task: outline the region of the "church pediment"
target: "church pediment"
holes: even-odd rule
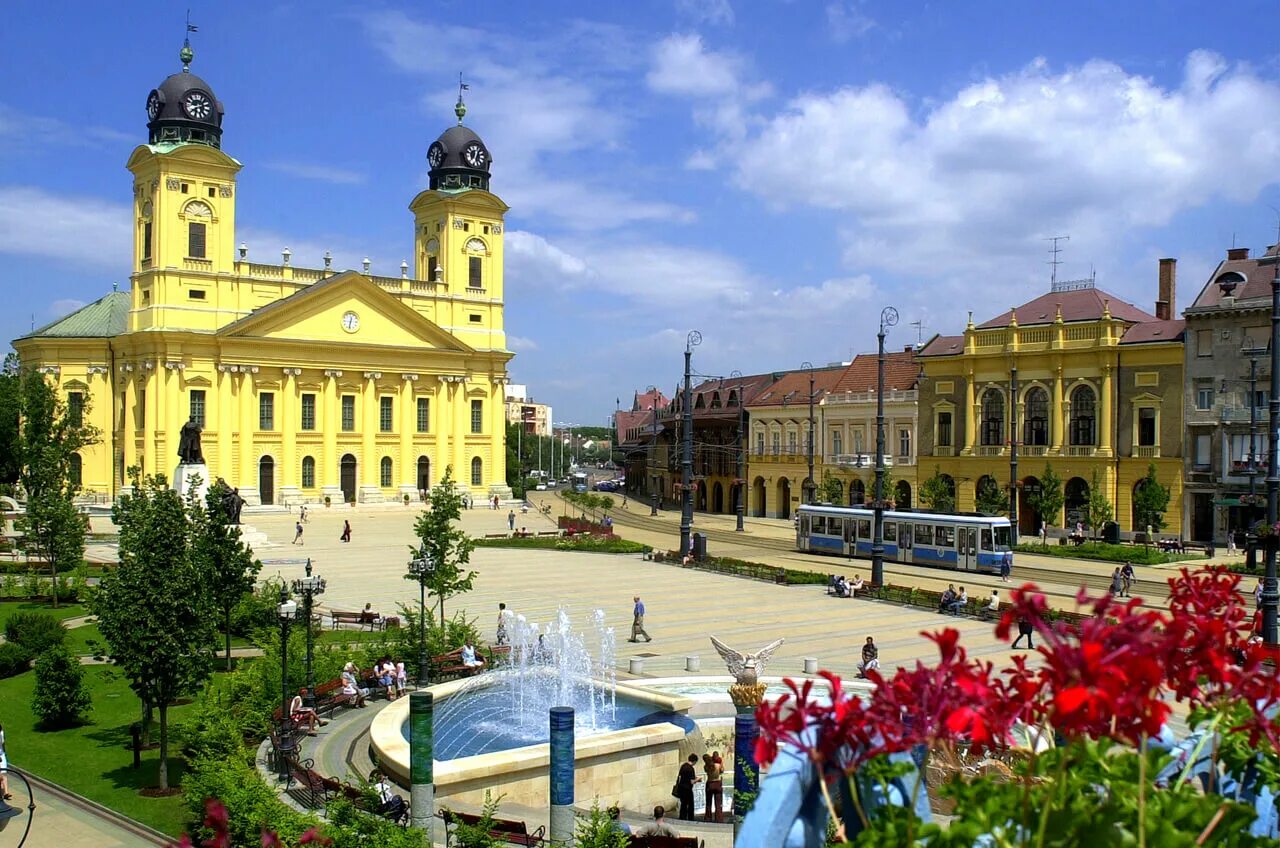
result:
[[[219,330],[218,336],[228,339],[245,338],[341,345],[356,344],[372,347],[423,348],[468,353],[473,349],[388,293],[357,272],[348,271],[313,284],[290,296],[270,304]]]

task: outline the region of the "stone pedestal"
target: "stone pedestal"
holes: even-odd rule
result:
[[[179,463],[175,470],[172,482],[173,487],[184,499],[192,488],[191,482],[194,475],[200,477],[194,488],[197,499],[202,503],[209,490],[211,482],[209,469],[205,463]]]
[[[738,705],[735,720],[734,751],[734,791],[753,793],[758,790],[759,774],[759,766],[755,759],[755,744],[758,731],[754,707]]]

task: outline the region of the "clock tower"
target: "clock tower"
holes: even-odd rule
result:
[[[146,97],[148,143],[135,149],[126,165],[134,175],[134,314],[169,303],[196,306],[174,277],[200,278],[234,271],[235,180],[241,164],[221,150],[223,106],[207,82],[189,71],[194,55],[187,41],[179,54],[183,70],[168,77]]]

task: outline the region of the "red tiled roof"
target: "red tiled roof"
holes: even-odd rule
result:
[[[954,355],[964,352],[964,335],[947,336],[937,335],[918,353],[921,357]]]
[[[1134,344],[1164,342],[1175,342],[1181,340],[1185,329],[1185,321],[1181,319],[1151,321],[1135,324],[1128,328],[1121,340],[1121,344]]]
[[[748,406],[781,406],[791,404],[808,404],[810,388],[809,380],[811,374],[807,369],[787,372],[754,396],[749,402]],[[814,402],[820,401],[825,395],[833,390],[846,368],[843,364],[837,367],[817,368],[812,371]]]
[[[1047,293],[979,325],[981,329],[1009,326],[1014,312],[1020,326],[1050,323],[1054,321],[1060,307],[1065,322],[1097,320],[1101,318],[1105,307],[1109,307],[1112,317],[1124,321],[1137,323],[1157,320],[1155,316],[1115,296],[1097,288],[1090,288],[1071,291]]]
[[[859,354],[844,371],[833,392],[837,393],[875,391],[878,381],[878,368],[877,353]],[[884,385],[886,390],[907,390],[916,386],[919,368],[914,351],[898,351],[885,354],[885,378]]]
[[[1275,258],[1278,246],[1271,246],[1264,256],[1240,260],[1226,260],[1220,263],[1210,276],[1209,280],[1190,308],[1212,307],[1220,305],[1223,295],[1220,287],[1214,283],[1223,274],[1232,271],[1242,274],[1246,279],[1245,283],[1234,288],[1232,295],[1237,301],[1258,298],[1270,297],[1270,287],[1276,271]]]

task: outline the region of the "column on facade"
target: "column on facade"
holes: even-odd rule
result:
[[[233,385],[235,380],[232,370],[233,366],[218,364],[217,369],[217,381],[214,399],[217,431],[216,435],[218,460],[216,469],[210,472],[215,482],[218,477],[235,479],[233,459],[233,432],[235,428]]]
[[[398,400],[400,407],[399,425],[400,433],[400,464],[399,474],[401,492],[412,495],[416,490],[416,456],[413,449],[413,441],[416,428],[416,409],[415,388],[419,375],[415,373],[406,373],[401,375],[402,380]]]
[[[362,479],[359,484],[377,487],[380,482],[380,460],[376,455],[376,435],[379,425],[379,415],[377,389],[377,381],[381,374],[375,371],[363,372],[365,381],[362,391],[362,408],[361,449],[362,457],[359,465],[360,475]]]
[[[454,384],[450,409],[453,419],[453,442],[452,463],[454,470],[454,479],[464,487],[470,488],[470,467],[467,456],[466,445],[469,428],[469,407],[467,391],[467,381],[465,377],[459,377]]]
[[[450,461],[450,437],[452,429],[450,417],[452,413],[449,401],[452,385],[449,378],[440,375],[437,379],[437,389],[432,401],[432,411],[435,447],[432,463],[431,477],[433,484],[442,478]],[[458,477],[455,472],[454,479]]]
[[[494,381],[488,412],[488,417],[490,432],[490,466],[485,468],[485,475],[491,485],[506,486],[505,464],[506,456],[505,446],[506,432],[505,393],[506,379],[498,376]]]
[[[164,452],[161,463],[161,470],[166,471],[171,465],[175,470],[178,462],[177,451],[179,434],[183,425],[187,419],[182,408],[181,377],[183,366],[180,362],[170,361],[165,363],[163,374],[165,414],[161,420],[164,431]]]
[[[322,488],[332,490],[339,486],[339,459],[337,451],[337,438],[340,401],[338,391],[338,380],[342,375],[343,371],[330,369],[324,372],[324,381],[322,391],[321,411],[322,421],[322,440],[321,467],[319,483]]]
[[[301,373],[301,368],[282,368],[283,376],[281,398],[281,419],[280,424],[282,437],[281,464],[277,486],[282,492],[281,502],[283,503],[283,492],[286,488],[293,489],[299,487],[301,482],[297,457],[297,447],[296,434],[300,424],[297,397],[297,378]]]
[[[1103,455],[1111,455],[1113,444],[1112,386],[1111,365],[1104,365],[1102,369],[1102,377],[1100,415],[1096,425],[1099,436],[1099,453]]]
[[[974,381],[974,374],[971,369],[965,376],[966,389],[965,400],[965,432],[964,451],[972,454],[976,441],[977,418],[976,411],[976,401]]]
[[[154,379],[150,381],[151,394],[155,394],[154,405],[154,414],[151,431],[147,436],[153,444],[153,462],[148,472],[150,474],[162,473],[167,475],[172,472],[168,462],[168,454],[165,442],[166,429],[168,425],[167,398],[167,379],[168,373],[163,360],[157,360],[154,364]]]
[[[1051,436],[1050,441],[1052,453],[1061,453],[1067,424],[1065,413],[1063,387],[1063,374],[1061,365],[1056,365],[1054,375],[1052,405],[1052,411],[1050,417]]]
[[[122,420],[119,427],[125,478],[121,481],[124,486],[130,486],[129,469],[137,464],[137,446],[136,439],[137,425],[136,394],[138,390],[133,363],[127,363],[120,366],[122,376]]]
[[[259,503],[258,483],[256,471],[256,454],[254,438],[258,423],[256,416],[255,390],[251,366],[241,366],[237,390],[237,408],[239,412],[240,423],[238,437],[240,448],[240,463],[238,487],[242,496],[252,503]]]
[[[143,470],[145,474],[155,474],[157,470],[157,458],[156,447],[159,394],[159,382],[153,362],[148,361],[140,364],[143,370],[139,377],[145,396],[143,406]]]

